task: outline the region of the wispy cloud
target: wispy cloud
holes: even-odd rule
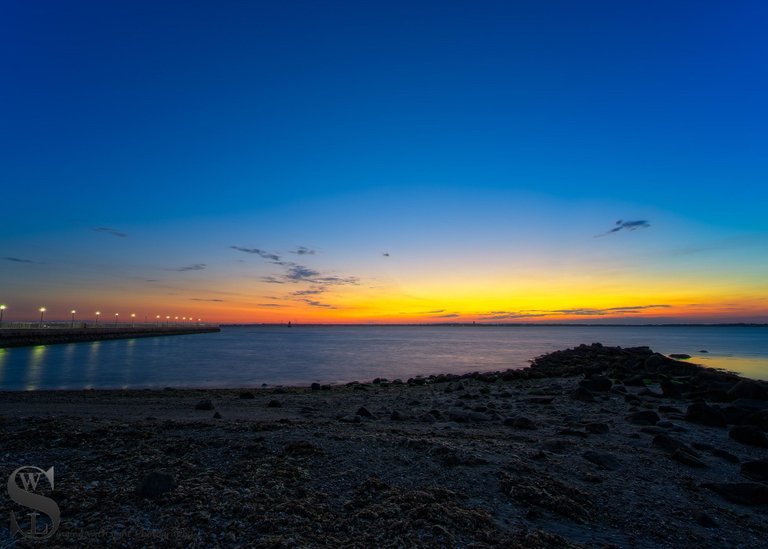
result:
[[[285,306],[283,304],[275,303],[259,303],[256,305],[260,307],[273,308],[281,308]]]
[[[648,228],[651,226],[649,222],[645,220],[641,220],[629,221],[618,220],[613,228],[606,232],[594,236],[599,237],[606,236],[623,230],[632,231]]]
[[[223,302],[226,300],[221,299],[217,299],[197,298],[189,298],[189,300],[205,302]]]
[[[281,259],[279,255],[257,248],[248,248],[237,246],[230,246],[230,248],[242,252],[257,255],[262,258],[277,262]]]
[[[109,234],[116,237],[124,238],[128,236],[127,234],[110,227],[98,227],[93,229],[93,231],[98,232]]]
[[[32,264],[36,264],[37,262],[28,259],[15,257],[2,257],[3,260],[17,263]]]
[[[316,250],[303,246],[298,246],[297,249],[289,252],[290,253],[301,256],[308,255],[314,255],[316,254]]]
[[[300,301],[302,301],[306,303],[311,306],[316,307],[331,309],[336,309],[336,307],[332,305],[314,300],[310,299],[304,299]]]
[[[321,288],[313,288],[302,290],[295,291],[290,294],[293,296],[319,295],[326,291],[326,288],[319,287]]]
[[[198,271],[206,269],[206,264],[202,263],[197,263],[176,268],[166,269],[168,271],[180,272],[193,271]]]
[[[456,313],[450,313],[446,314],[436,315],[435,318],[456,318],[461,316],[460,314]]]
[[[548,310],[497,311],[492,311],[479,314],[486,320],[510,320],[532,318],[551,317],[574,316],[619,316],[636,314],[644,310],[664,308],[669,308],[671,305],[663,304],[650,304],[652,305],[634,306],[627,306],[604,308],[588,308],[590,307]]]

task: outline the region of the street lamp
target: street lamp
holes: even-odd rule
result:
[[[166,317],[166,327],[168,326],[170,317],[168,314]]]
[[[0,327],[2,326],[2,322],[4,310],[6,309],[6,305],[2,304],[1,306],[0,304]]]
[[[119,313],[115,313],[115,327],[117,327]]]
[[[45,307],[41,307],[39,310],[40,314],[40,328],[44,327],[43,326],[43,316],[46,309]]]
[[[160,317],[161,319],[160,315],[156,315],[156,325],[159,326],[160,324]]]
[[[96,317],[96,325],[100,324],[99,323],[100,311],[96,311],[95,313]]]
[[[77,311],[73,309],[72,311],[71,309],[71,328],[75,327],[74,326],[74,320],[76,312]]]
[[[132,313],[131,316],[132,322],[131,326],[134,327],[136,314],[134,313]]]

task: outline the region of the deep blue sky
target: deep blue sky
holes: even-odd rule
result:
[[[2,197],[0,254],[52,265],[51,253],[68,246],[79,257],[102,251],[88,231],[105,225],[128,233],[162,231],[179,236],[195,224],[208,229],[195,238],[208,245],[284,246],[280,236],[287,231],[295,244],[316,240],[347,269],[357,260],[343,257],[349,233],[394,248],[421,227],[432,236],[444,224],[490,229],[504,224],[503,214],[534,216],[555,233],[571,230],[567,205],[583,210],[576,226],[590,236],[621,218],[667,219],[701,235],[701,246],[715,233],[748,238],[766,234],[768,93],[768,5],[764,2],[546,2],[138,2],[22,1],[5,1],[0,9],[0,178]],[[159,245],[125,252],[124,257],[173,256],[174,251]],[[21,276],[14,265],[2,265],[0,281]],[[50,243],[63,233],[76,232],[55,249]],[[220,227],[220,243],[209,234]],[[520,200],[539,209],[514,206]],[[541,226],[527,236],[535,242]]]

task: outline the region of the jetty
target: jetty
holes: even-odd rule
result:
[[[218,325],[205,323],[185,324],[109,324],[60,322],[46,323],[4,323],[0,328],[0,348],[30,346],[120,339],[195,334],[217,332],[221,331]]]

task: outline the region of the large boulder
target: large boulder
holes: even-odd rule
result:
[[[768,392],[764,384],[758,382],[753,380],[744,379],[732,386],[727,392],[727,396],[731,399],[745,399],[768,400]]]
[[[727,424],[726,416],[720,409],[711,407],[706,402],[698,401],[690,405],[685,415],[685,420],[710,426],[725,427]]]

